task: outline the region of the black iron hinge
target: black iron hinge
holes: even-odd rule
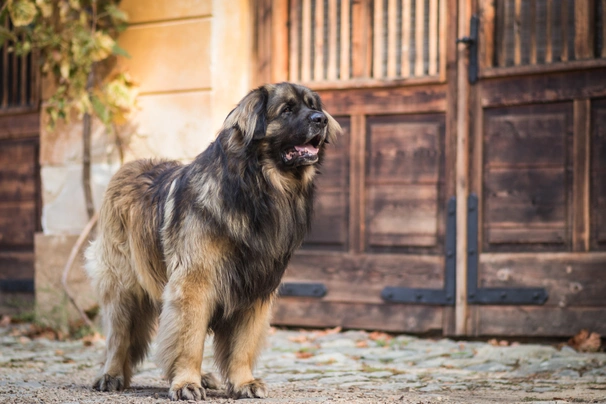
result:
[[[467,246],[468,250],[467,263],[468,267],[467,274],[467,299],[468,303],[473,304],[505,305],[540,305],[545,303],[548,298],[548,294],[545,288],[478,288],[478,199],[474,193],[468,196],[468,244]]]
[[[479,20],[477,16],[473,15],[470,21],[470,34],[471,35],[456,39],[456,43],[464,43],[468,48],[469,55],[468,68],[468,80],[470,84],[476,83],[478,79],[478,32]]]
[[[287,282],[281,284],[279,291],[279,296],[308,297],[320,298],[326,295],[327,289],[325,285],[321,283],[303,283]]]
[[[449,201],[447,207],[447,218],[445,248],[446,252],[445,263],[444,289],[438,289],[411,288],[399,287],[386,287],[381,291],[381,296],[386,302],[399,303],[437,305],[454,305],[455,301],[456,279],[456,201],[454,196]]]

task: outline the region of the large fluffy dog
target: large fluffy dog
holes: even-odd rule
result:
[[[268,393],[264,384],[251,373],[268,328],[271,305],[288,262],[295,249],[299,247],[310,224],[315,177],[326,143],[333,141],[340,128],[337,122],[323,110],[319,96],[307,88],[289,83],[263,86],[249,93],[227,117],[217,139],[188,166],[172,161],[143,160],[127,164],[117,172],[109,184],[100,213],[98,237],[87,250],[87,269],[101,303],[107,340],[104,366],[93,388],[103,391],[120,390],[129,385],[134,366],[145,357],[159,313],[158,342],[158,361],[170,382],[169,396],[172,400],[205,398],[205,388],[216,388],[217,382],[212,375],[201,371],[204,342],[208,331],[214,332],[215,358],[231,397],[264,397]]]

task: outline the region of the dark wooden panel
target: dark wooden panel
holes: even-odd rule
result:
[[[423,256],[380,254],[375,255],[367,254],[361,255],[299,251],[292,259],[285,276],[284,282],[300,282],[309,281],[325,283],[329,291],[323,300],[334,302],[349,302],[382,303],[380,295],[382,289],[387,286],[434,288],[440,289],[444,287],[444,265],[442,256]]]
[[[477,322],[477,327],[476,335],[525,336],[568,337],[575,334],[582,329],[588,329],[603,335],[606,333],[606,324],[603,320],[606,316],[606,307],[593,307],[563,308],[532,306],[477,306],[472,309],[476,310]]]
[[[340,326],[344,328],[381,330],[395,332],[408,332],[423,333],[442,329],[442,319],[443,311],[442,307],[422,306],[410,306],[394,304],[332,303],[309,299],[279,298],[274,307],[272,324],[314,327],[329,327]]]
[[[369,181],[386,180],[404,181],[411,183],[437,183],[439,177],[443,148],[441,144],[444,128],[443,120],[438,117],[434,121],[417,122],[413,121],[407,122],[398,116],[399,120],[389,119],[369,119],[368,150],[367,178]]]
[[[480,287],[545,287],[550,297],[544,306],[559,307],[572,307],[587,306],[606,307],[606,253],[543,253],[541,254],[482,254],[480,258],[480,278],[478,282]]]
[[[322,98],[323,103],[327,106],[327,110],[334,114],[340,115],[351,114],[386,114],[428,112],[442,112],[446,110],[446,84],[406,87],[359,89],[353,88],[334,91],[318,91]]]
[[[6,247],[17,246],[33,246],[34,233],[36,228],[37,216],[36,201],[22,201],[20,202],[0,202],[0,246]]]
[[[37,162],[37,142],[33,141],[22,140],[20,141],[0,141],[0,201],[34,200],[37,196],[36,192]]]
[[[429,114],[427,115],[402,115],[369,117],[367,121],[366,158],[366,196],[365,200],[366,246],[371,249],[377,247],[383,251],[403,251],[418,248],[432,248],[437,251],[442,228],[438,224],[442,216],[442,185],[444,174],[444,141],[445,119],[444,114]]]
[[[38,136],[40,127],[40,114],[38,110],[33,112],[14,115],[8,115],[0,114],[0,139],[18,138],[29,137],[34,137]]]
[[[537,74],[518,77],[513,80],[507,77],[491,79],[483,79],[481,85],[481,103],[484,107],[508,105],[514,105],[547,102],[566,101],[573,99],[602,97],[606,96],[606,88],[603,84],[606,70],[602,68],[559,73],[546,73],[538,70]]]
[[[33,251],[26,251],[24,252],[0,252],[0,279],[34,279],[34,255]]]
[[[349,117],[336,117],[343,130],[342,134],[335,144],[328,145],[326,149],[326,155],[321,168],[317,183],[316,196],[314,204],[314,217],[311,229],[306,238],[303,248],[344,250],[348,248],[349,186],[349,164],[350,122]]]
[[[436,183],[432,185],[374,185],[368,187],[366,204],[367,208],[367,245],[371,246],[392,247],[436,247],[438,240],[438,187]]]
[[[592,200],[590,217],[592,238],[591,245],[593,249],[598,249],[602,250],[606,249],[606,100],[597,100],[592,103],[592,130],[590,150],[592,154],[590,180],[591,185],[590,192]]]
[[[483,207],[484,249],[488,251],[495,250],[564,250],[570,248],[570,217],[571,169],[572,121],[570,104],[548,104],[544,105],[492,109],[486,112],[483,139]]]

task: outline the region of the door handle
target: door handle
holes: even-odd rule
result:
[[[468,48],[469,53],[468,74],[468,80],[470,84],[476,83],[478,79],[478,30],[479,20],[477,16],[473,15],[470,21],[470,34],[471,35],[456,39],[456,43],[464,43]]]

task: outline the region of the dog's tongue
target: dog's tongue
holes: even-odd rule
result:
[[[300,154],[306,153],[314,155],[318,153],[319,149],[317,148],[316,148],[310,144],[304,144],[306,145],[299,146],[295,146],[295,148]]]

